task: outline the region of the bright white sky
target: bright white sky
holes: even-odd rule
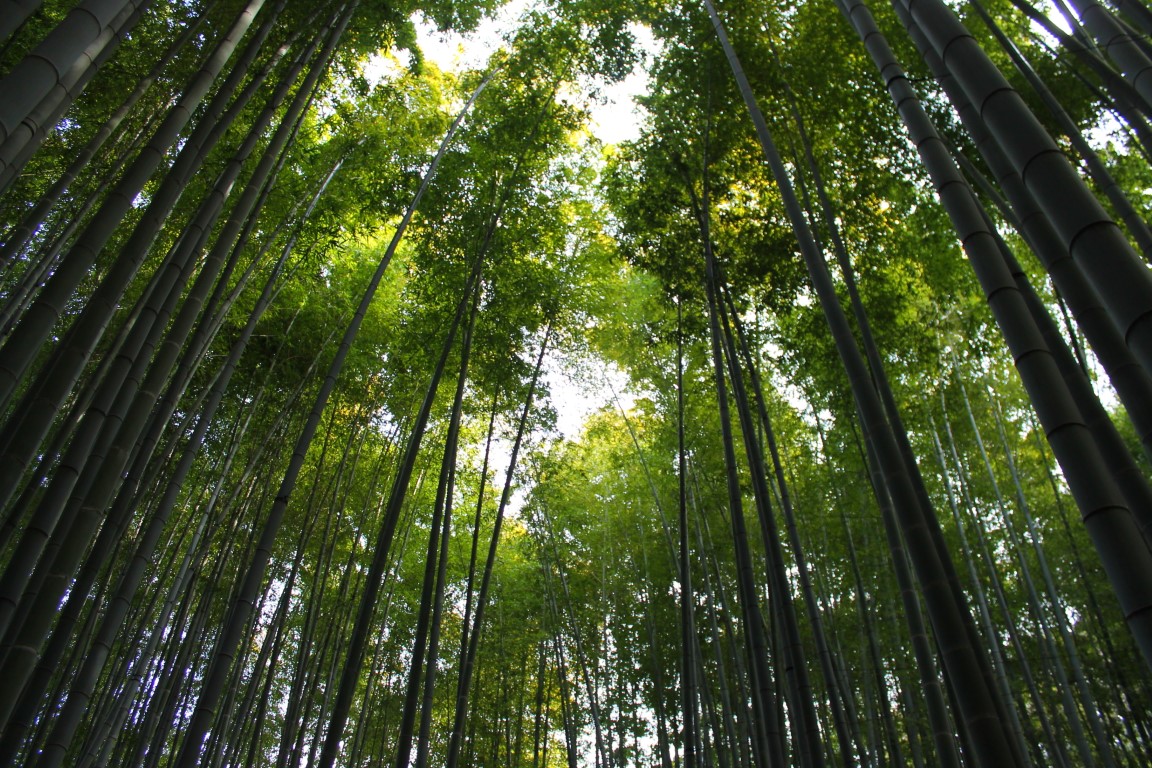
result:
[[[496,48],[500,46],[507,34],[515,29],[520,15],[533,4],[530,0],[512,0],[494,16],[485,20],[473,34],[461,35],[453,32],[441,33],[423,19],[416,22],[418,44],[426,60],[436,63],[443,71],[457,71],[463,68],[480,68]],[[590,104],[592,120],[592,134],[606,144],[614,144],[638,138],[639,134],[640,112],[633,99],[646,91],[648,84],[647,73],[639,66],[632,74],[621,82],[600,88],[602,98]],[[632,31],[641,49],[647,52],[655,51],[654,38],[647,28],[633,24]]]
[[[587,416],[607,405],[631,409],[636,397],[627,391],[627,376],[613,366],[603,368],[598,376],[585,376],[578,382],[569,372],[573,361],[561,362],[563,350],[554,350],[545,360],[543,377],[551,394],[551,402],[557,412],[556,430],[565,438],[577,439]],[[482,22],[476,32],[466,35],[450,32],[442,33],[422,18],[415,18],[418,45],[426,59],[447,73],[482,68],[490,56],[517,27],[519,18],[534,0],[510,0],[498,13]],[[592,135],[605,144],[615,144],[639,138],[642,110],[635,104],[634,97],[646,92],[650,80],[642,64],[628,77],[616,84],[597,83],[598,98],[588,98]],[[365,73],[370,79],[399,75],[401,65],[390,57],[378,56],[366,64]],[[631,30],[645,56],[645,64],[649,63],[657,50],[655,39],[647,27],[633,25]],[[585,365],[601,366],[597,361],[584,361]],[[506,461],[505,451],[500,450],[500,461]]]
[[[493,17],[485,20],[473,34],[461,35],[453,32],[441,33],[423,19],[416,19],[418,44],[426,60],[435,63],[442,71],[451,72],[482,67],[492,53],[517,26],[518,18],[532,4],[532,0],[512,0]],[[590,414],[607,404],[614,403],[613,390],[625,408],[633,406],[634,398],[625,392],[626,376],[618,370],[604,371],[600,378],[601,384],[574,381],[557,357],[563,353],[554,351],[545,361],[544,378],[551,393],[551,401],[557,412],[557,431],[570,440],[578,437],[584,421]],[[599,87],[600,97],[589,102],[592,134],[605,144],[614,144],[638,138],[641,114],[633,99],[647,90],[649,77],[641,66],[620,83]],[[654,38],[646,27],[634,26],[632,31],[642,49],[650,54],[655,48]],[[611,386],[603,379],[609,375]]]

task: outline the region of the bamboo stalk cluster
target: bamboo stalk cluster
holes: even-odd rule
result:
[[[1152,759],[1152,487],[1140,448],[1152,456],[1152,232],[1124,174],[1146,182],[1152,150],[1152,13],[1140,1],[1059,3],[1065,28],[1022,0],[1010,11],[971,1],[977,36],[940,0],[896,0],[882,23],[861,0],[836,0],[814,29],[855,33],[922,166],[918,202],[934,193],[1005,351],[978,355],[976,339],[954,339],[914,396],[885,370],[901,363],[866,304],[878,270],[858,270],[864,238],[827,156],[841,150],[799,88],[794,53],[773,38],[799,34],[801,19],[751,2],[628,9],[588,1],[535,12],[485,71],[451,76],[419,64],[377,84],[363,78],[363,61],[384,51],[400,60],[419,13],[467,28],[487,5],[268,0],[0,2],[0,553],[0,764],[36,766],[410,765],[915,766],[1143,765]],[[595,160],[571,86],[624,65],[628,23],[650,23],[665,39],[643,141]],[[548,436],[549,356],[583,347],[628,361],[649,402],[594,415],[576,440]],[[1089,102],[1132,136],[1118,159],[1101,156],[1081,127],[1085,109],[1045,82],[1035,51],[1001,25],[1029,17],[1067,51]],[[765,330],[808,315],[823,325],[795,340],[798,386],[826,377],[843,387],[790,403]],[[923,95],[897,56],[916,51],[932,79]],[[745,218],[786,244],[739,244]],[[916,253],[908,262],[944,271],[948,253]],[[1112,410],[1097,397],[1096,368],[1118,395]],[[986,388],[1008,359],[1018,378]],[[907,33],[891,46],[880,23]]]

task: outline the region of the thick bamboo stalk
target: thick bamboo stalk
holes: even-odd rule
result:
[[[871,383],[863,358],[854,340],[825,263],[815,243],[787,173],[750,86],[712,3],[704,1],[753,121],[762,148],[780,190],[811,279],[836,342],[837,350],[848,374],[869,442],[873,445],[884,472],[911,559],[920,584],[948,674],[969,732],[973,735],[979,762],[989,766],[1010,766],[1018,763],[1012,744],[998,711],[997,697],[985,675],[988,664],[981,651],[968,640],[975,635],[973,618],[952,588],[948,574],[956,569],[945,566],[925,518],[935,512],[923,509],[908,474],[882,404]]]
[[[37,130],[38,121],[26,122],[38,107],[51,98],[54,91],[66,93],[93,68],[107,46],[119,44],[122,22],[150,4],[151,0],[83,0],[44,39],[0,81],[0,153],[7,155],[17,153]],[[7,166],[0,162],[0,173]],[[74,92],[68,100],[76,98]]]

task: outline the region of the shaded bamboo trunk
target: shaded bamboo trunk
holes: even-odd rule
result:
[[[984,672],[989,666],[981,651],[969,641],[975,634],[973,618],[949,583],[949,573],[956,569],[946,566],[925,518],[935,514],[930,510],[922,508],[881,403],[873,387],[838,300],[825,263],[813,239],[783,163],[775,147],[769,130],[717,13],[709,0],[704,1],[745,101],[766,158],[771,167],[811,277],[847,373],[863,419],[867,439],[873,445],[888,482],[893,501],[941,651],[950,684],[955,687],[962,717],[968,721],[968,731],[974,735],[979,762],[989,766],[1017,765],[1017,757],[998,711],[997,697]]]
[[[195,763],[206,728],[229,672],[232,657],[239,642],[242,626],[247,623],[252,607],[251,596],[259,589],[272,547],[287,509],[287,504],[322,413],[376,290],[417,206],[467,111],[487,84],[485,79],[467,103],[448,131],[415,196],[405,213],[372,278],[336,352],[304,428],[301,433],[275,503],[265,523],[260,543],[245,575],[238,597],[234,603],[209,676],[206,680],[202,697],[203,705],[199,704],[176,764],[190,767]],[[395,522],[381,530],[387,533],[388,544],[395,529]],[[342,27],[346,26],[352,14],[350,8],[344,17]],[[369,592],[379,588],[368,577]],[[382,565],[376,565],[377,579]],[[335,754],[325,757],[331,762]]]
[[[104,60],[118,45],[122,36],[132,28],[127,21],[139,19],[139,12],[150,6],[151,0],[83,0],[22,60],[0,82],[0,152],[0,190],[5,189],[12,176],[8,171],[12,159],[23,151],[38,135],[42,137],[58,115],[75,99],[83,85],[90,81],[100,60]]]
[[[42,195],[35,205],[5,237],[5,242],[0,248],[0,267],[6,267],[15,259],[29,239],[41,226],[49,213],[110,138],[114,136],[133,109],[179,52],[199,33],[211,9],[215,7],[216,2],[210,2],[202,11],[164,51],[155,65],[137,84],[123,102],[76,154],[66,169],[49,190]]]
[[[0,403],[7,404],[15,393],[28,368],[53,329],[82,279],[130,209],[133,201],[188,121],[248,29],[264,0],[250,0],[208,61],[189,82],[180,100],[157,129],[145,148],[109,193],[104,203],[68,252],[48,283],[0,349]],[[34,453],[55,414],[51,409],[29,409],[32,397],[26,396],[27,401],[8,421],[0,434],[6,460],[0,464],[2,498],[6,501],[30,456]],[[92,347],[83,340],[78,344],[71,344],[73,334],[99,334],[103,329],[73,324],[73,332],[59,346],[60,350],[88,350],[82,360],[70,358],[57,375],[44,370],[28,391],[34,396],[49,383],[58,391],[70,391]]]
[[[1152,664],[1152,555],[1142,541],[1126,503],[1114,484],[1101,482],[1109,473],[1085,420],[1065,386],[1054,358],[1002,256],[994,234],[989,231],[977,202],[959,173],[879,33],[872,30],[867,37],[878,58],[885,61],[885,80],[969,256],[993,313],[1017,363],[1017,367],[1080,504],[1086,523],[1096,539],[1129,615],[1134,635]],[[862,4],[854,4],[853,18],[863,21],[867,10]],[[1045,191],[1031,190],[1042,205]],[[949,67],[963,86],[959,68]],[[984,107],[994,134],[992,113]],[[931,31],[920,24],[931,40]]]
[[[696,674],[697,660],[694,655],[696,636],[694,609],[695,596],[691,575],[690,540],[688,523],[687,469],[684,416],[685,405],[682,303],[677,298],[677,367],[676,371],[677,403],[677,452],[678,528],[679,534],[678,563],[681,655],[680,655],[682,734],[682,758],[684,768],[698,768],[701,744],[697,705],[698,693]]]
[[[737,566],[737,580],[742,624],[749,661],[749,679],[752,692],[752,732],[753,750],[760,768],[784,764],[786,751],[785,739],[779,721],[769,662],[768,642],[765,634],[744,512],[728,402],[728,390],[725,383],[724,358],[719,318],[718,279],[708,230],[709,214],[708,202],[705,198],[701,203],[700,227],[705,260],[705,276],[713,369],[725,462],[729,513]]]
[[[397,738],[396,768],[408,768],[417,718],[421,716],[421,728],[431,720],[432,710],[423,706],[426,697],[430,702],[433,689],[436,657],[428,636],[432,633],[439,634],[438,618],[442,610],[443,584],[442,572],[446,565],[447,550],[442,541],[448,541],[451,519],[451,483],[455,465],[463,395],[466,382],[471,341],[479,307],[480,290],[473,290],[468,318],[465,322],[461,347],[459,370],[440,471],[429,534],[415,636],[399,734]],[[422,675],[426,686],[420,687]]]

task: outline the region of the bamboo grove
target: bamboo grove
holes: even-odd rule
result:
[[[0,0],[0,766],[56,766],[470,766],[719,768],[1141,766],[1152,764],[1152,13],[1142,0],[890,0],[555,2],[320,0]],[[428,35],[467,35],[502,13],[508,31],[483,64],[446,71],[420,49]],[[644,69],[638,137],[609,145],[596,137],[604,92]],[[577,431],[562,426],[575,401],[593,404]]]

